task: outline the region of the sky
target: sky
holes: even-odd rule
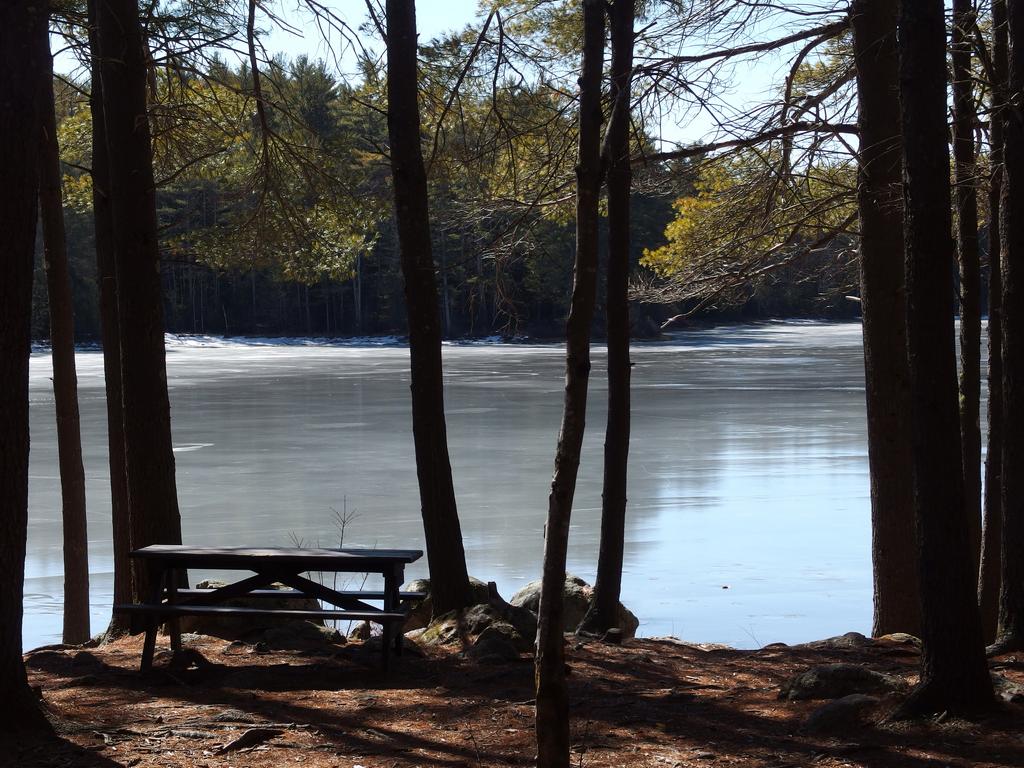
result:
[[[329,51],[317,26],[311,21],[309,12],[295,0],[277,0],[272,7],[291,23],[302,26],[303,36],[291,34],[279,28],[271,31],[263,42],[269,51],[281,51],[293,57],[304,53],[313,57],[328,58]],[[474,21],[477,7],[477,0],[416,0],[417,26],[421,40],[432,38],[446,31],[461,28]],[[357,27],[368,19],[365,0],[324,0],[324,4],[353,27]]]
[[[290,59],[304,54],[312,58],[331,59],[331,49],[304,3],[293,0],[272,0],[266,4],[271,11],[292,26],[296,31],[290,31],[275,24],[264,15],[256,25],[267,33],[261,37],[268,54],[285,53]],[[478,0],[417,0],[417,22],[421,39],[430,39],[448,30],[461,28],[474,21]],[[365,0],[322,0],[322,4],[351,26],[357,28],[368,19]],[[51,43],[56,54],[55,70],[66,74],[77,69],[77,62],[69,53],[58,53],[63,44],[58,36],[52,36]],[[336,36],[330,43],[337,44]]]
[[[332,65],[335,59],[332,48],[340,53],[342,47],[337,33],[330,33],[329,43],[302,0],[267,0],[265,7],[291,26],[290,30],[274,24],[266,14],[261,15],[257,25],[265,33],[260,38],[268,55],[282,53],[293,59],[301,55],[323,59]],[[416,0],[418,27],[421,41],[426,41],[447,31],[461,29],[475,21],[478,13],[479,0]],[[779,82],[783,56],[762,58],[741,73],[725,101],[733,112],[742,113],[746,105],[764,101],[775,82]],[[714,140],[713,121],[706,115],[666,115],[655,130],[663,143],[693,143]],[[352,27],[357,29],[368,20],[365,0],[317,0]],[[77,69],[77,63],[71,54],[58,53],[55,60],[55,71],[67,74]],[[355,59],[350,55],[341,59],[342,74],[352,74]],[[62,42],[54,36],[52,43],[56,52]]]
[[[265,48],[269,54],[281,52],[292,58],[302,55],[332,61],[332,51],[301,0],[276,0],[269,8],[300,30],[301,34],[276,27],[268,22],[262,26],[270,32],[262,38]],[[461,29],[477,20],[479,4],[477,0],[416,0],[417,26],[421,41],[426,41],[448,31]],[[764,57],[754,66],[744,70],[736,82],[728,100],[731,107],[742,113],[745,103],[756,103],[766,99],[774,81],[778,82],[782,57]],[[706,115],[666,116],[657,130],[664,143],[691,143],[715,139],[712,120]],[[324,4],[351,26],[357,28],[368,19],[365,0],[322,0]]]

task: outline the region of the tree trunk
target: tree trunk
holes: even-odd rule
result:
[[[250,270],[251,313],[251,333],[255,334],[257,330],[257,307],[256,284],[256,274],[255,269],[253,266]]]
[[[335,324],[338,336],[345,335],[346,331],[345,326],[345,291],[344,284],[338,286],[337,296],[338,304],[335,317]]]
[[[980,339],[981,335],[980,266],[978,247],[977,172],[974,139],[974,126],[976,119],[971,63],[975,17],[972,0],[953,0],[952,44],[953,140],[957,249],[960,277],[960,342],[959,399],[963,465],[969,541],[974,572],[978,569],[981,545]]]
[[[579,140],[577,166],[576,251],[572,296],[566,330],[566,370],[563,414],[559,433],[547,517],[535,660],[537,765],[541,768],[566,768],[569,764],[569,718],[564,656],[563,594],[570,519],[584,433],[590,367],[590,330],[596,297],[598,254],[599,201],[601,181],[600,136],[602,123],[601,88],[604,39],[604,8],[601,0],[583,0],[583,55],[579,86]]]
[[[899,28],[902,135],[914,138],[904,143],[904,203],[907,280],[907,320],[911,389],[915,511],[920,568],[922,607],[922,668],[920,682],[901,710],[907,716],[936,713],[975,714],[992,706],[995,698],[985,659],[976,594],[976,572],[972,571],[965,503],[956,378],[955,330],[952,311],[954,255],[946,119],[945,21],[942,0],[901,3]]]
[[[355,327],[358,333],[363,333],[362,290],[362,265],[363,259],[362,254],[357,254],[355,264],[355,275],[353,285],[353,299],[355,319]]]
[[[1002,263],[1002,333],[1003,391],[1001,596],[997,645],[1003,650],[1019,650],[1024,648],[1024,218],[1024,133],[1024,125],[1019,109],[1007,109],[1004,127],[1004,170],[1000,213],[1003,236]],[[1024,86],[1024,0],[1008,0],[1008,94],[1019,94]]]
[[[305,325],[306,327],[305,334],[307,338],[312,337],[312,324],[309,294],[309,284],[304,284],[303,289],[305,313]]]
[[[74,645],[90,639],[88,546],[85,483],[82,452],[75,359],[73,301],[67,254],[63,210],[62,183],[52,81],[52,59],[48,30],[38,37],[40,59],[47,67],[41,79],[41,131],[39,192],[48,298],[62,506],[64,578],[63,641]]]
[[[872,520],[872,552],[874,595],[873,635],[902,632],[918,635],[920,631],[920,607],[914,529],[909,376],[906,341],[906,301],[903,256],[902,169],[896,33],[899,8],[888,0],[858,0],[850,7],[857,77],[860,141],[858,200],[860,223],[860,277],[864,343],[865,381]]]
[[[608,358],[608,408],[604,449],[604,467],[600,545],[593,606],[583,624],[585,630],[603,632],[620,625],[618,609],[622,577],[627,496],[627,472],[630,435],[630,327],[628,289],[630,261],[630,204],[631,182],[630,147],[630,114],[635,5],[634,0],[615,0],[610,11],[611,67],[613,106],[605,140],[608,184],[607,204],[609,253],[608,258],[606,312]]]
[[[448,282],[447,265],[447,234],[445,231],[440,239],[440,254],[441,288],[442,314],[444,322],[443,330],[445,337],[451,337],[451,312]]]
[[[325,338],[330,336],[330,287],[325,278],[322,281],[322,292],[324,307],[325,330],[324,334]]]
[[[412,415],[417,474],[435,615],[469,605],[470,591],[447,444],[437,284],[431,244],[426,173],[422,155],[417,84],[417,46],[415,4],[412,0],[387,0],[388,119],[396,219],[408,318],[411,371]]]
[[[37,209],[37,188],[39,180],[40,80],[49,69],[42,56],[38,39],[48,33],[48,3],[10,2],[0,4],[0,137],[0,165],[5,176],[0,188],[0,271],[0,393],[0,520],[0,689],[3,693],[5,714],[0,720],[0,732],[9,733],[49,727],[28,684],[22,654],[23,596],[28,504],[29,422],[29,369],[31,308]]]
[[[181,528],[175,483],[165,359],[163,312],[152,159],[146,99],[146,65],[136,0],[108,0],[97,5],[103,106],[119,318],[123,419],[131,545],[133,549],[156,543],[181,543]],[[147,569],[134,565],[134,599],[149,598],[150,588]]]
[[[120,604],[133,602],[136,594],[132,564],[129,556],[131,545],[124,435],[120,353],[120,337],[113,244],[113,227],[110,196],[110,177],[105,130],[97,21],[96,0],[88,2],[91,76],[90,106],[92,119],[92,137],[93,159],[91,172],[100,320],[106,403],[113,539],[113,603]],[[129,621],[126,614],[114,613],[106,633],[109,638],[128,633]]]
[[[1001,478],[1003,422],[1001,305],[1002,297],[1001,262],[1002,230],[1000,222],[1004,124],[1004,108],[1006,96],[1007,47],[1006,0],[994,0],[992,7],[992,52],[993,84],[991,103],[991,174],[989,192],[989,257],[990,277],[989,290],[988,409],[988,445],[986,458],[983,533],[979,582],[979,598],[985,642],[994,642],[997,629],[1000,582],[1001,520]]]

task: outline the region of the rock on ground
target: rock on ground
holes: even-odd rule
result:
[[[726,644],[716,643],[697,643],[688,641],[672,636],[657,636],[649,638],[651,641],[675,645],[686,648],[690,648],[705,652],[724,651],[731,651],[736,649]]]
[[[502,663],[519,659],[523,639],[516,629],[509,624],[499,621],[489,625],[478,637],[467,653],[468,656],[482,663]]]
[[[1004,675],[993,673],[992,676],[994,688],[997,695],[1002,701],[1009,702],[1024,702],[1024,685],[1015,682],[1010,680]]]
[[[817,650],[860,649],[872,644],[872,640],[861,633],[857,632],[850,632],[843,635],[828,638],[794,646],[796,648],[803,648]]]
[[[858,729],[866,725],[870,715],[880,702],[878,698],[862,694],[851,694],[830,702],[814,710],[808,717],[801,729],[804,733],[838,733]]]
[[[372,627],[369,621],[362,621],[355,624],[349,631],[347,636],[349,640],[364,641],[369,640],[372,634]]]
[[[452,611],[434,619],[425,627],[405,634],[406,636],[414,639],[419,643],[429,646],[444,646],[456,644],[462,642],[462,635],[460,631],[460,625],[458,612]]]
[[[921,648],[921,640],[915,636],[907,633],[899,632],[879,636],[874,640],[899,644],[907,644],[915,646],[917,648]]]
[[[429,593],[429,580],[412,581],[407,587],[408,591],[427,592],[427,598],[409,604],[409,619],[405,625],[406,635],[425,645],[444,646],[459,645],[471,650],[483,639],[482,649],[471,651],[472,658],[503,655],[511,659],[511,649],[515,648],[515,655],[533,650],[537,629],[536,611],[539,605],[540,581],[532,582],[515,594],[510,602],[503,600],[493,585],[471,578],[472,598],[476,603],[460,612],[453,611],[437,617],[431,617],[432,604]],[[565,631],[571,632],[577,629],[590,606],[593,596],[593,588],[580,578],[567,573],[563,592]],[[640,621],[620,603],[621,638],[633,638]],[[497,646],[499,636],[504,647],[492,654],[485,653],[484,647]]]
[[[263,631],[261,637],[255,638],[266,644],[267,649],[278,650],[305,650],[314,649],[329,644],[342,644],[346,642],[346,637],[336,629],[308,621],[300,620],[269,628]]]
[[[204,615],[202,616],[183,616],[179,618],[179,625],[182,632],[201,634],[230,640],[239,639],[254,632],[287,625],[293,621],[287,617],[255,617]],[[315,598],[240,597],[224,601],[223,606],[304,610],[320,610],[321,606]],[[227,586],[227,583],[214,580],[202,580],[195,585],[198,589],[215,589]],[[272,584],[273,589],[291,589],[281,584]]]
[[[409,613],[405,625],[405,631],[408,632],[427,627],[433,616],[433,604],[430,592],[430,579],[417,579],[409,583],[403,591],[418,592],[425,592],[427,596],[420,600],[403,601],[402,607]],[[487,583],[469,576],[472,604],[488,603],[489,589]]]
[[[781,688],[779,698],[793,701],[811,699],[836,699],[854,694],[864,694],[868,693],[885,694],[904,691],[908,686],[902,678],[874,671],[855,664],[843,663],[834,663],[815,666],[791,678]]]
[[[504,658],[518,658],[520,651],[530,651],[533,646],[533,637],[523,635],[518,628],[506,620],[497,608],[486,604],[472,606],[462,611],[451,611],[433,620],[426,628],[406,634],[425,646],[461,646],[470,651],[483,640],[483,646],[496,648],[499,637],[503,647],[495,651]],[[478,659],[486,651],[482,648],[469,654]],[[512,651],[506,652],[506,647]]]
[[[593,587],[577,576],[567,573],[563,589],[563,615],[564,629],[567,633],[576,631],[588,610],[594,594]],[[529,583],[513,595],[510,602],[513,606],[528,608],[535,615],[540,603],[541,581],[537,580]],[[637,617],[620,603],[619,608],[619,624],[623,638],[633,638],[640,623]]]
[[[422,600],[410,603],[410,616],[405,625],[406,636],[426,645],[440,646],[461,645],[471,649],[475,646],[479,637],[494,625],[501,625],[500,634],[510,647],[514,648],[516,658],[521,651],[531,651],[536,633],[536,617],[526,608],[514,606],[503,600],[492,583],[488,584],[470,577],[473,604],[462,611],[452,611],[437,617],[430,616],[433,608],[429,592],[430,580],[415,580],[408,585],[407,590],[427,592],[427,597]],[[483,650],[472,653],[474,658],[479,658]],[[509,658],[506,648],[499,654]],[[487,639],[485,645],[497,642]]]

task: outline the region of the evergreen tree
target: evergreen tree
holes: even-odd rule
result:
[[[922,665],[920,682],[902,708],[902,715],[942,713],[973,715],[990,708],[995,700],[985,659],[968,532],[957,398],[955,336],[952,308],[954,256],[946,115],[946,57],[944,8],[942,0],[901,3],[899,27],[899,66],[902,134],[914,139],[903,143],[905,249],[907,282],[907,331],[912,407],[913,480],[922,608]]]

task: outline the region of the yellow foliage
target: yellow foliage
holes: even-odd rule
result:
[[[653,249],[645,248],[640,263],[644,266],[652,269],[659,275],[666,276],[678,271],[680,258],[693,251],[701,235],[702,223],[713,210],[716,204],[714,200],[708,197],[696,196],[678,198],[673,204],[677,216],[666,227],[665,236],[668,241],[666,245]]]
[[[64,204],[71,209],[79,213],[88,212],[92,207],[92,175],[83,173],[77,175],[65,174],[63,178],[63,184]]]
[[[779,158],[756,156],[742,152],[728,157],[711,159],[702,166],[692,195],[679,198],[674,203],[676,217],[665,227],[666,245],[644,251],[640,263],[663,277],[676,277],[702,273],[736,271],[743,264],[772,253],[781,255],[842,225],[854,209],[855,169],[851,162],[839,162],[795,170],[788,178],[779,178],[776,171]]]

